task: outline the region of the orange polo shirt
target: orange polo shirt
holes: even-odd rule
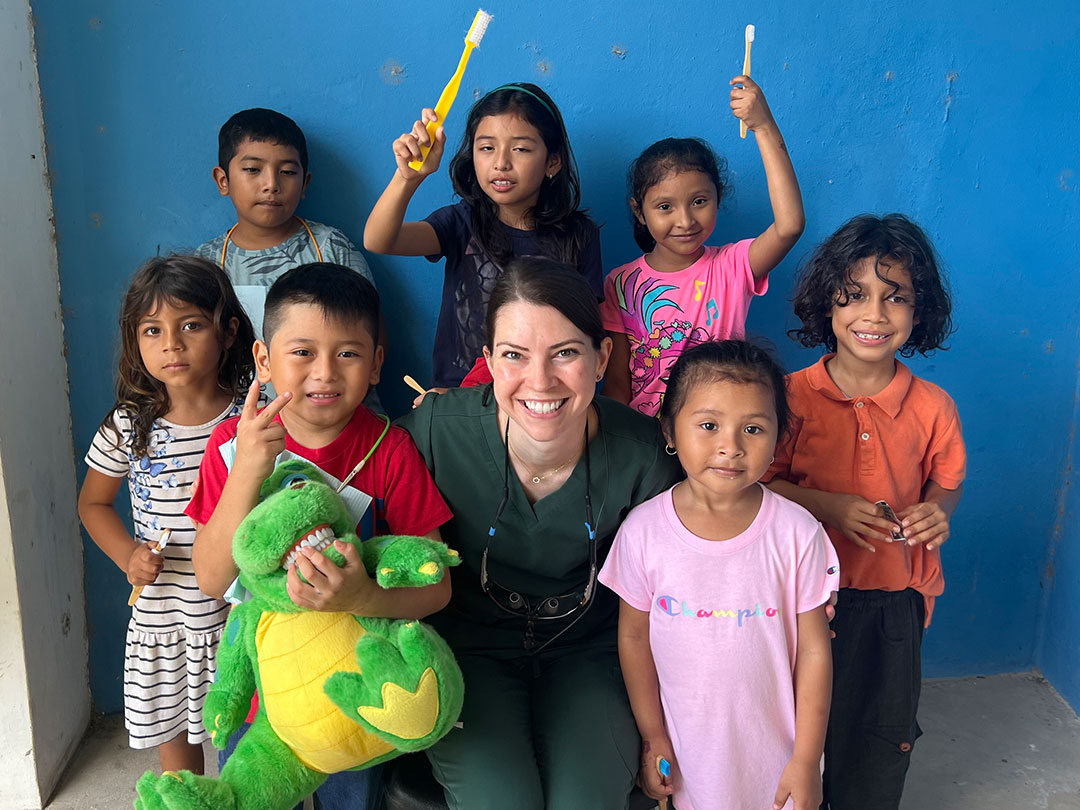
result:
[[[871,502],[886,500],[896,512],[921,501],[923,488],[929,479],[946,489],[958,489],[965,476],[966,456],[956,404],[941,388],[916,376],[898,360],[894,379],[877,395],[847,398],[829,376],[824,363],[834,355],[828,355],[810,367],[789,376],[789,400],[793,416],[790,433],[776,451],[774,461],[762,480],[767,482],[777,477],[815,490],[858,495]],[[925,595],[928,625],[935,596],[942,594],[944,587],[939,548],[928,552],[924,545],[875,541],[876,554],[860,548],[831,526],[825,526],[840,560],[840,586],[858,589],[896,591],[912,588]]]

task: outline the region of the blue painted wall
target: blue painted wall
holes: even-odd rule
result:
[[[1055,516],[1047,562],[1043,574],[1044,608],[1042,612],[1037,655],[1037,665],[1072,705],[1080,709],[1080,490],[1077,486],[1075,465],[1080,456],[1080,438],[1076,434],[1076,424],[1074,415],[1069,455],[1058,509]],[[1076,403],[1080,408],[1080,386],[1078,386]]]
[[[706,136],[729,161],[735,190],[717,226],[715,243],[757,234],[770,216],[762,168],[752,138],[742,142],[727,107],[727,81],[741,69],[743,26],[755,22],[754,70],[786,135],[804,192],[809,227],[802,241],[772,276],[772,290],[751,312],[750,329],[776,342],[791,369],[816,359],[784,337],[793,324],[788,298],[797,262],[844,219],[861,211],[905,211],[920,221],[935,240],[952,276],[959,330],[949,351],[913,364],[917,372],[946,387],[959,403],[970,453],[969,481],[945,556],[947,587],[924,647],[928,675],[956,675],[1029,669],[1035,662],[1040,612],[1076,603],[1076,533],[1065,531],[1058,546],[1055,602],[1044,598],[1043,574],[1063,480],[1077,378],[1077,224],[1080,205],[1078,13],[1073,2],[987,4],[960,0],[944,15],[939,2],[835,3],[823,15],[820,4],[758,3],[735,14],[710,3],[663,6],[638,0],[613,3],[553,1],[545,4],[500,3],[447,129],[455,142],[470,97],[509,80],[535,80],[550,90],[566,117],[583,178],[585,202],[603,226],[604,263],[610,268],[635,256],[624,200],[623,176],[629,160],[654,139],[671,135]],[[439,92],[456,62],[474,6],[422,0],[410,4],[326,0],[316,5],[249,0],[179,3],[39,1],[33,4],[56,215],[76,446],[84,449],[110,403],[117,303],[127,278],[147,255],[196,245],[231,226],[234,212],[210,184],[218,126],[236,109],[272,106],[294,116],[309,138],[314,179],[301,214],[340,226],[359,243],[366,215],[393,170],[390,143]],[[392,349],[380,393],[391,409],[402,410],[412,396],[398,381],[404,372],[426,378],[442,270],[421,259],[371,258],[391,326]],[[118,710],[126,589],[122,576],[93,546],[87,546],[87,585],[93,690],[99,709]],[[449,184],[441,174],[422,187],[409,212],[418,218],[452,200]],[[1074,669],[1078,651],[1052,632],[1043,659],[1065,669]]]

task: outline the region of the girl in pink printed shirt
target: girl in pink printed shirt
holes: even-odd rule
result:
[[[768,273],[786,256],[802,234],[805,221],[799,186],[784,141],[760,88],[747,76],[732,78],[731,111],[754,132],[765,169],[774,222],[757,237],[718,247],[704,245],[715,227],[719,202],[727,189],[720,163],[705,140],[668,138],[650,146],[631,164],[628,179],[635,240],[646,254],[610,272],[604,284],[603,323],[615,343],[603,393],[653,417],[660,411],[668,369],[685,348],[707,340],[743,336],[751,297],[766,293]]]
[[[673,795],[678,810],[710,810],[714,808],[818,810],[822,797],[821,764],[831,691],[831,655],[825,606],[838,584],[838,560],[820,524],[806,510],[758,484],[789,421],[783,373],[767,352],[743,341],[706,342],[687,349],[673,366],[660,420],[670,453],[678,455],[688,479],[632,510],[618,532],[599,579],[620,596],[619,653],[624,680],[642,740],[641,785],[653,799]],[[659,757],[670,763],[670,779],[659,774]]]

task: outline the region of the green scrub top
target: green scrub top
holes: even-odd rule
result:
[[[489,541],[488,576],[506,588],[539,598],[581,590],[588,577],[589,544],[585,507],[586,464],[582,457],[562,487],[531,505],[513,469],[509,477],[509,499],[490,539],[488,534],[504,489],[505,449],[491,386],[452,389],[444,394],[425,397],[421,405],[396,423],[408,430],[431,471],[436,484],[455,516],[441,527],[442,540],[462,555],[462,565],[452,570],[453,598],[445,611],[428,619],[456,651],[511,657],[525,655],[526,618],[504,613],[480,587],[480,561]],[[658,422],[613,400],[598,396],[594,401],[600,427],[589,445],[591,468],[591,498],[596,531],[598,566],[602,564],[622,521],[633,507],[671,487],[682,476],[677,461],[663,452],[664,443]],[[616,647],[618,598],[598,582],[594,601],[587,614],[547,649],[554,650],[579,645]],[[579,614],[534,623],[537,646],[561,630]]]

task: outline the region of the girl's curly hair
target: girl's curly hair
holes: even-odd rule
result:
[[[873,257],[875,274],[896,289],[900,286],[880,275],[879,262],[900,264],[909,272],[915,296],[915,323],[908,339],[899,350],[901,357],[911,357],[917,352],[925,355],[935,350],[948,348],[943,343],[953,330],[951,296],[933,247],[925,232],[908,217],[895,213],[881,216],[866,214],[853,217],[817,247],[800,274],[793,299],[795,313],[802,323],[801,327],[788,332],[790,337],[808,347],[824,346],[830,351],[837,351],[837,342],[831,326],[831,311],[834,306],[845,306],[848,302],[848,291],[853,284],[852,273],[861,260]]]
[[[137,272],[123,300],[119,321],[121,340],[116,387],[116,401],[101,426],[115,433],[114,416],[121,411],[130,417],[133,429],[129,449],[135,456],[145,454],[153,423],[168,411],[170,404],[166,386],[150,374],[143,363],[139,347],[139,326],[141,320],[163,302],[189,304],[203,311],[211,321],[223,344],[233,318],[238,322],[231,346],[223,350],[218,369],[218,385],[238,397],[249,386],[254,375],[252,348],[255,339],[252,325],[223,270],[214,263],[197,257],[175,255],[151,259]],[[122,437],[117,436],[118,447]]]

